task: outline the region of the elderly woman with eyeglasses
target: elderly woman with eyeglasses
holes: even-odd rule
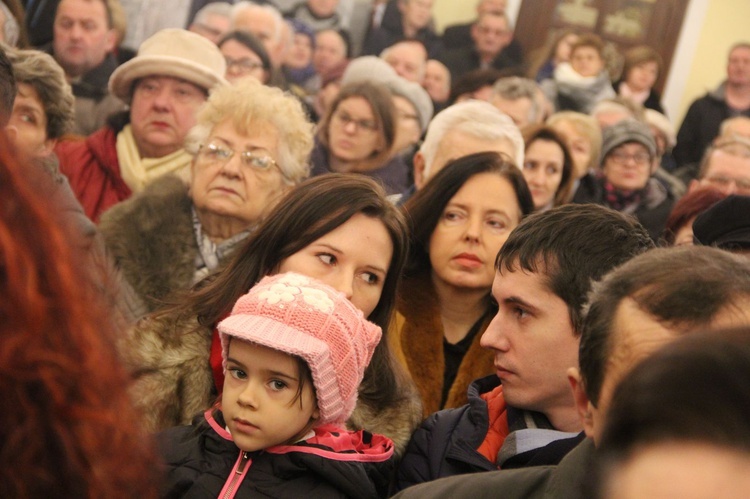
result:
[[[383,83],[359,82],[344,85],[333,101],[319,124],[316,139],[316,145],[311,157],[313,176],[331,172],[364,174],[380,181],[389,195],[403,192],[409,186],[407,165],[401,156],[393,154],[397,131],[397,113],[390,90]]]
[[[571,202],[599,204],[633,216],[646,228],[654,241],[658,241],[675,202],[675,197],[662,183],[653,176],[658,166],[655,140],[649,127],[644,123],[628,119],[604,129],[603,136],[600,172],[590,173],[580,179],[580,184]]]
[[[138,195],[112,208],[103,215],[100,226],[108,248],[140,301],[132,306],[139,316],[161,307],[172,292],[185,290],[221,266],[238,244],[246,238],[263,216],[269,212],[284,193],[310,175],[307,160],[313,144],[312,127],[297,100],[276,88],[268,87],[251,78],[215,91],[198,114],[197,124],[188,135],[186,149],[193,154],[190,186],[175,176],[167,176],[157,180]]]

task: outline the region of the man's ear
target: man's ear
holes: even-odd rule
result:
[[[109,29],[105,37],[104,43],[106,48],[106,53],[112,52],[116,48],[117,38],[117,32],[113,29]]]
[[[59,139],[45,139],[43,147],[40,152],[40,156],[46,157],[54,153],[54,149]]]
[[[421,151],[417,151],[413,158],[413,166],[414,182],[417,190],[421,189],[424,184],[426,179],[424,177],[425,166],[426,166],[424,157]]]
[[[693,192],[700,187],[700,181],[696,179],[692,179],[688,185],[687,193],[691,193]]]
[[[587,436],[593,438],[594,432],[594,408],[587,396],[584,383],[582,379],[578,368],[569,368],[567,372],[568,380],[572,390],[577,411],[585,432]]]

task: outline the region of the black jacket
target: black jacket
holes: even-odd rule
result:
[[[254,452],[243,452],[236,447],[225,427],[221,412],[214,409],[214,416],[207,412],[206,417],[196,418],[192,426],[178,427],[159,433],[158,441],[165,463],[166,472],[162,497],[173,498],[214,498],[225,495],[231,487],[230,497],[268,497],[310,499],[343,497],[372,498],[385,497],[393,467],[393,443],[385,437],[364,432],[349,432],[330,426],[316,428],[315,436],[293,445],[272,447],[268,449]]]
[[[481,395],[490,392],[500,385],[500,381],[495,374],[473,381],[468,390],[468,404],[462,407],[439,411],[431,416],[416,430],[399,466],[394,490],[401,490],[416,484],[456,475],[498,470],[498,464],[490,461],[477,451],[488,433],[490,424],[488,406]],[[517,454],[503,463],[503,469],[507,469],[556,464],[583,439],[583,433],[573,438],[566,438],[554,441],[542,447]],[[522,421],[524,412],[511,407],[506,407],[506,415],[511,431],[517,426],[512,421]]]
[[[693,102],[687,112],[677,135],[677,142],[673,152],[677,167],[700,162],[705,150],[719,133],[720,124],[723,120],[735,116],[750,116],[750,109],[739,111],[733,111],[726,103],[725,82],[718,88]]]
[[[466,46],[455,49],[446,51],[439,59],[449,70],[451,74],[451,81],[456,82],[465,74],[471,71],[476,70],[481,68],[481,62],[480,57],[473,46]],[[499,55],[492,61],[491,66],[492,69],[507,71],[508,74],[521,72],[522,68],[520,64],[509,56],[505,51],[501,51]]]
[[[654,242],[658,242],[664,229],[668,217],[676,200],[673,194],[661,183],[652,176],[648,182],[641,201],[633,210],[624,213],[632,215],[646,228]],[[582,204],[591,203],[609,207],[606,201],[606,193],[604,185],[604,179],[588,174],[581,179],[572,201],[574,203]]]

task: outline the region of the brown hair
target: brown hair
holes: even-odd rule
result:
[[[595,49],[598,53],[601,59],[605,61],[604,52],[604,43],[600,37],[592,33],[587,33],[580,36],[576,42],[571,46],[571,56],[578,48],[585,47],[590,47]]]
[[[330,149],[330,129],[332,118],[338,107],[344,100],[357,97],[365,99],[370,106],[377,126],[377,130],[384,144],[381,150],[375,150],[370,157],[364,160],[357,166],[356,171],[368,171],[383,165],[391,156],[396,136],[396,112],[391,94],[385,86],[368,82],[357,82],[344,86],[329,107],[318,127],[318,139],[323,146]]]
[[[645,45],[640,45],[632,48],[625,52],[624,57],[624,64],[622,74],[622,79],[626,80],[630,70],[639,65],[650,62],[655,62],[657,65],[657,77],[662,74],[663,66],[663,61],[660,55],[652,48]]]
[[[559,206],[568,202],[573,184],[573,161],[567,146],[560,134],[551,127],[546,125],[530,125],[523,128],[522,132],[526,151],[532,143],[538,140],[549,141],[558,145],[561,149],[563,153],[563,162],[562,177],[559,185],[554,195],[553,206]]]
[[[288,193],[236,253],[226,268],[203,281],[178,304],[158,315],[175,314],[180,317],[197,317],[202,325],[212,327],[222,318],[229,314],[235,302],[263,277],[275,272],[283,261],[349,220],[354,215],[360,213],[381,221],[389,233],[393,246],[393,255],[386,275],[379,303],[367,318],[383,329],[383,338],[376,348],[371,362],[367,369],[359,392],[360,398],[378,407],[392,403],[397,395],[399,368],[392,356],[386,336],[395,301],[397,286],[408,249],[406,226],[403,216],[388,200],[382,187],[371,178],[361,175],[339,174],[326,174],[305,181]]]

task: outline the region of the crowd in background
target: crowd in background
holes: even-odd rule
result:
[[[130,496],[331,496],[475,497],[507,490],[511,497],[534,497],[545,491],[578,497],[638,497],[643,470],[668,465],[669,445],[684,445],[685,469],[691,456],[714,455],[717,476],[731,465],[747,469],[749,446],[738,428],[704,432],[716,407],[691,412],[679,394],[650,402],[664,407],[663,420],[646,413],[646,394],[674,388],[678,375],[660,371],[655,360],[626,376],[639,361],[673,338],[700,330],[741,326],[745,329],[702,336],[706,352],[685,340],[657,355],[678,370],[695,360],[704,374],[731,366],[722,355],[735,349],[749,365],[750,272],[750,41],[739,41],[729,50],[723,83],[692,103],[678,129],[665,112],[656,85],[666,68],[655,48],[641,45],[622,52],[593,33],[565,30],[541,34],[546,44],[531,52],[515,39],[505,0],[479,0],[474,21],[435,31],[432,0],[278,0],[225,2],[200,0],[4,0],[0,2],[0,190],[0,279],[4,288],[1,391],[12,406],[0,438],[0,496]],[[749,416],[741,386],[720,401]],[[689,421],[679,426],[668,411],[684,411]],[[712,489],[695,471],[695,491]],[[27,465],[22,473],[10,473],[16,460]],[[251,380],[272,373],[260,389]],[[696,395],[710,407],[707,387]]]

